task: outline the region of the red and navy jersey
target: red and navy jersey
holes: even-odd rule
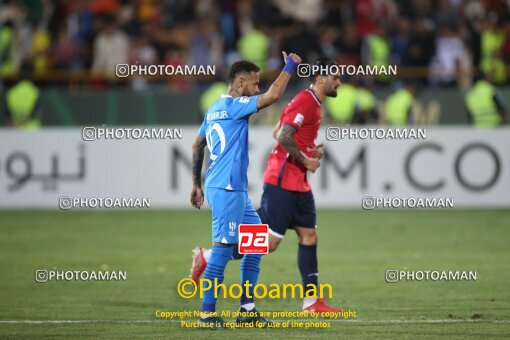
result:
[[[296,128],[295,141],[300,150],[309,157],[313,157],[313,151],[321,122],[321,103],[313,91],[309,89],[302,91],[295,96],[285,108],[280,119],[279,126],[290,125]],[[279,143],[277,146],[273,148],[269,157],[264,175],[264,182],[270,184],[279,186],[284,189],[293,191],[306,192],[311,190],[306,175],[307,170],[304,165],[289,155]]]

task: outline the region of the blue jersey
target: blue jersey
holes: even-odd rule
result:
[[[223,96],[212,105],[207,112],[199,131],[200,135],[206,138],[208,148],[210,152],[209,167],[206,176],[204,187],[225,189],[236,191],[247,191],[248,182],[247,177],[247,171],[249,162],[248,149],[248,120],[250,115],[258,111],[257,106],[258,95],[250,97],[238,97],[234,99],[230,96]]]

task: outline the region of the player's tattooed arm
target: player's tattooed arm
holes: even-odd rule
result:
[[[315,172],[320,165],[319,159],[315,158],[311,158],[302,153],[297,144],[295,140],[295,133],[297,132],[296,128],[290,125],[283,125],[280,130],[278,137],[278,141],[283,148],[294,158],[305,166],[309,171]]]
[[[194,143],[192,147],[192,172],[193,184],[201,188],[201,176],[203,164],[204,156],[204,149],[206,145],[206,139],[202,136],[198,136]]]
[[[257,109],[260,110],[275,103],[284,93],[289,81],[292,75],[284,68],[284,69],[270,87],[266,93],[259,95],[257,102]],[[286,52],[282,51],[283,57],[285,63],[290,62],[287,57],[291,58],[292,63],[295,65],[299,64],[301,62],[301,58],[297,54],[291,53],[288,57]]]
[[[275,103],[283,94],[291,77],[288,73],[282,72],[272,85],[270,87],[268,91],[260,95],[259,96],[257,102],[257,109],[260,110]]]
[[[287,152],[293,157],[300,162],[304,164],[305,157],[297,145],[294,137],[296,132],[296,128],[290,125],[284,125],[280,130],[278,137],[278,141]]]
[[[190,196],[190,202],[194,207],[198,209],[202,206],[204,201],[204,197],[202,189],[202,184],[201,175],[204,157],[204,149],[206,145],[206,140],[203,136],[198,136],[194,143],[192,147],[192,177],[193,185],[192,190]]]

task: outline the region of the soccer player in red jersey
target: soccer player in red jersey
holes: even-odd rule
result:
[[[316,63],[320,70],[311,76],[312,83],[311,87],[298,93],[285,108],[273,134],[279,143],[271,150],[264,176],[264,190],[261,201],[261,206],[258,212],[261,218],[262,222],[269,225],[269,247],[271,252],[277,249],[279,244],[284,237],[286,230],[290,228],[295,230],[299,239],[298,258],[298,266],[301,274],[303,287],[305,292],[318,292],[318,275],[316,213],[314,198],[307,177],[307,171],[315,172],[320,165],[320,160],[323,156],[322,145],[315,145],[321,123],[321,103],[328,97],[336,97],[338,88],[341,83],[339,74],[328,74],[327,70],[331,65],[335,65],[334,61],[328,58],[320,58]],[[326,305],[323,299],[315,297],[305,297],[303,303],[303,311],[326,312],[338,312],[342,310]]]

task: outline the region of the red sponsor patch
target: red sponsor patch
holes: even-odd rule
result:
[[[269,250],[268,224],[239,224],[238,243],[238,252],[241,254],[268,254]]]

